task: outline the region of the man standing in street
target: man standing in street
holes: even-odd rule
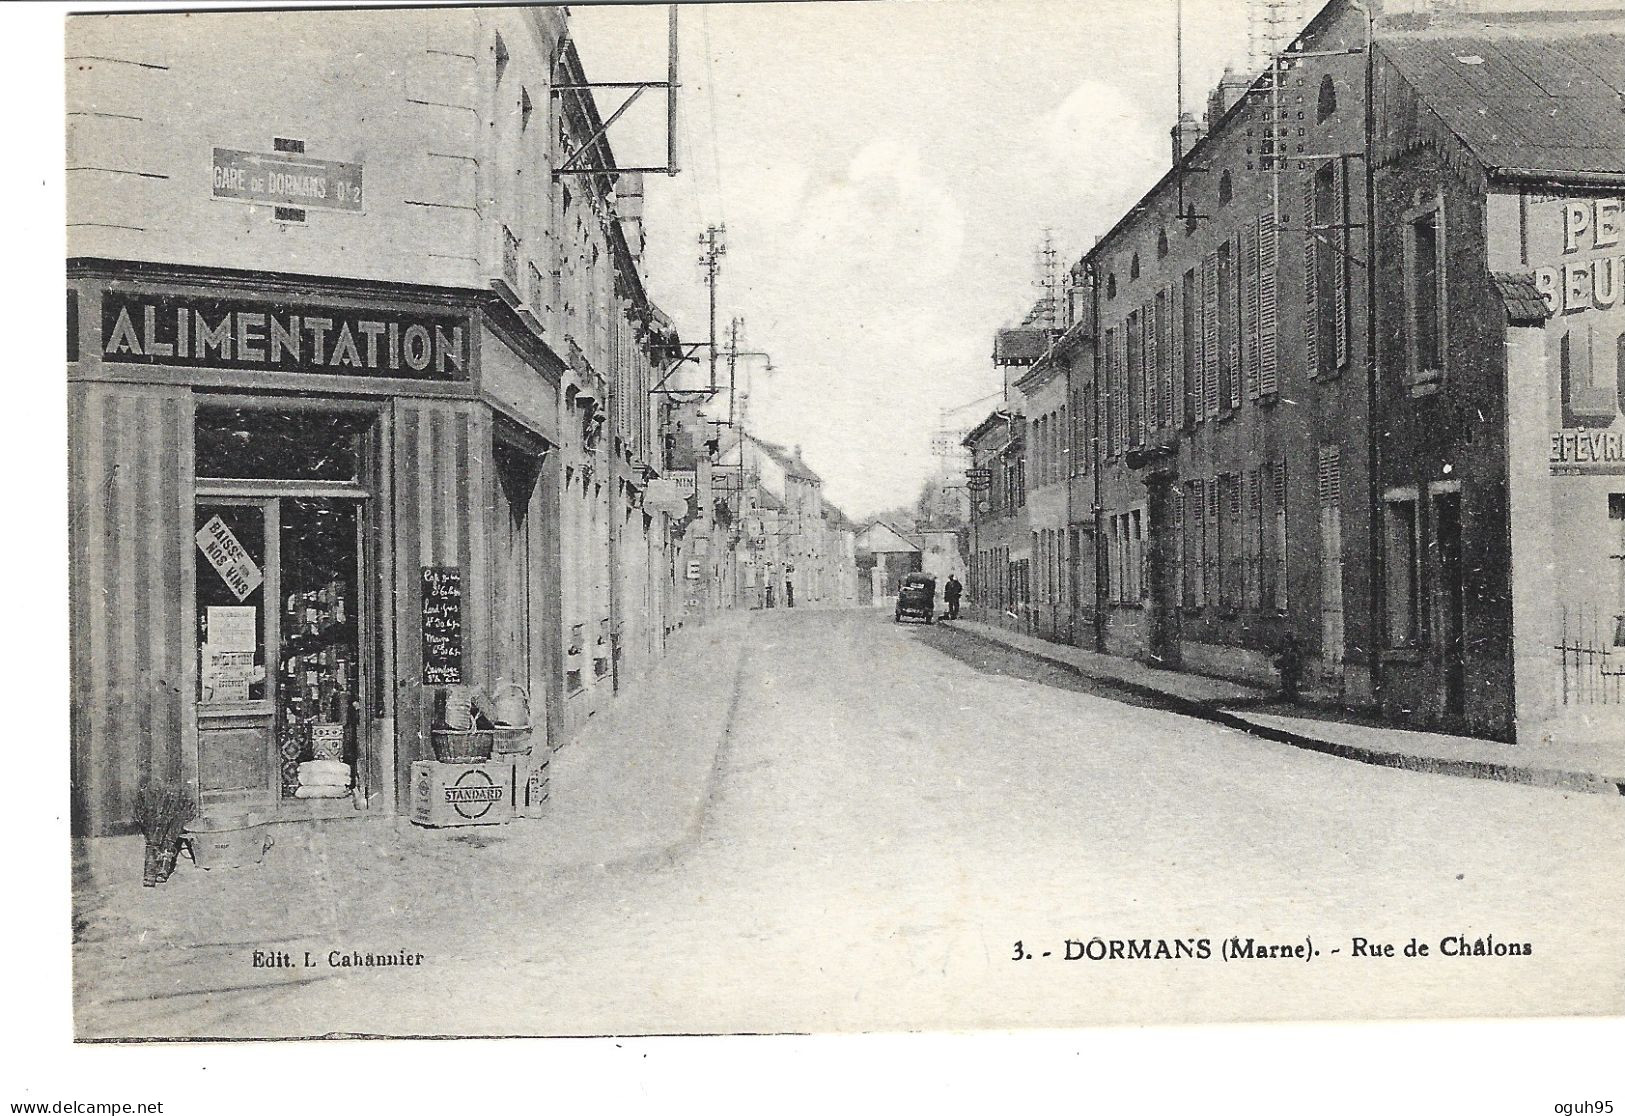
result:
[[[957,619],[959,614],[959,604],[962,591],[962,586],[955,574],[951,574],[944,586],[943,592],[944,598],[948,606],[948,619],[953,620]]]

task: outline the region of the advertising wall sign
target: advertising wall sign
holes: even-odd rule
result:
[[[1591,309],[1607,309],[1621,305],[1621,287],[1625,280],[1625,248],[1621,242],[1625,221],[1625,201],[1617,197],[1564,199],[1561,263],[1535,268],[1536,284],[1552,313],[1559,315]]]
[[[217,147],[213,149],[212,194],[217,198],[291,207],[359,211],[363,208],[362,165],[307,157],[303,154],[251,152]]]
[[[1580,429],[1555,431],[1550,434],[1549,461],[1555,473],[1625,473],[1625,434],[1613,430],[1591,431]]]
[[[106,363],[467,381],[471,331],[468,316],[395,309],[339,307],[331,305],[184,295],[164,295],[108,290],[102,296],[100,359]]]
[[[430,567],[421,569],[422,602],[423,684],[433,686],[461,685],[463,681],[462,585],[460,567]]]

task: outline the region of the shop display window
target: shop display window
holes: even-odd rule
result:
[[[306,410],[281,412],[256,409],[199,407],[196,426],[196,473],[197,477],[268,480],[359,481],[363,457],[363,436],[373,421],[371,414]]]

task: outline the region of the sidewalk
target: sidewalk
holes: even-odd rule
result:
[[[1257,737],[1379,766],[1592,793],[1625,795],[1625,741],[1612,750],[1599,746],[1552,744],[1517,746],[1479,739],[1365,723],[1343,714],[1285,705],[1273,690],[1195,674],[1159,669],[1131,659],[1102,654],[977,622],[961,618],[943,625],[1040,659],[1147,700],[1169,710],[1234,728]]]
[[[138,836],[75,840],[73,870],[76,1028],[81,1038],[163,1033],[158,1003],[185,1004],[218,990],[287,986],[290,974],[253,968],[246,960],[254,950],[325,953],[334,947],[385,948],[392,942],[416,942],[449,958],[473,941],[526,933],[547,909],[608,871],[633,870],[667,862],[697,841],[731,720],[749,620],[745,613],[725,613],[674,635],[667,655],[643,681],[625,689],[551,760],[551,813],[540,819],[517,819],[500,826],[425,830],[396,815],[274,825],[273,844],[260,865],[204,872],[183,859],[169,882],[154,889],[141,887],[142,839]]]

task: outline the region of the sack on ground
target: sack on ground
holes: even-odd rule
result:
[[[347,786],[316,785],[302,785],[295,790],[295,797],[299,799],[333,799],[350,797],[351,792]]]

